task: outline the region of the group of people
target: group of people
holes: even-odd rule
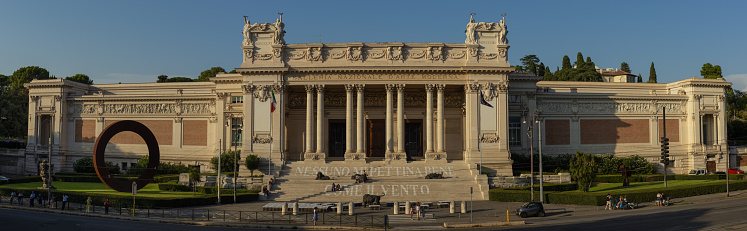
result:
[[[618,201],[615,204],[611,194],[608,194],[606,197],[606,205],[605,210],[611,210],[615,208],[623,208],[628,205],[628,203],[627,198],[625,198],[622,196],[620,196]]]
[[[413,216],[414,214],[417,219],[417,220],[421,220],[421,217],[424,221],[425,219],[425,208],[423,207],[421,207],[420,203],[416,203],[414,207],[410,207],[409,213],[411,217],[411,220],[414,220]]]
[[[341,191],[342,189],[341,184],[338,184],[332,183],[331,187],[331,191],[333,192],[337,191]]]
[[[263,186],[262,191],[262,192],[265,197],[269,197],[269,193],[272,186],[275,182],[275,178],[270,178],[269,182],[268,180],[268,185]]]
[[[29,207],[35,207],[35,200],[38,207],[47,207],[47,202],[41,194],[36,194],[33,190],[29,196]],[[24,196],[23,192],[18,192],[12,191],[10,197],[9,204],[13,204],[16,200],[19,207],[23,204],[25,196]],[[62,210],[69,209],[69,197],[67,194],[63,194],[62,199],[62,206],[59,208]],[[49,203],[48,207],[52,209],[58,208],[56,196],[51,196],[48,202]],[[92,198],[89,196],[86,201],[86,212],[92,212]],[[103,204],[105,209],[105,214],[108,214],[109,208],[111,205],[110,199],[105,199]]]
[[[657,207],[660,207],[665,206],[665,203],[668,203],[668,199],[664,193],[660,192],[658,192],[656,196],[656,203]]]

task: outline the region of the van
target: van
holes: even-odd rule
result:
[[[706,175],[706,170],[704,169],[693,169],[687,174],[690,175]]]

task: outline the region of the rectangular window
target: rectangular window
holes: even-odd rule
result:
[[[243,123],[243,118],[239,117],[237,118],[232,118],[231,121],[231,134],[232,146],[243,146],[242,141],[243,131],[242,133]]]
[[[521,145],[521,117],[510,117],[509,120],[509,145]]]
[[[235,103],[233,104],[239,103],[243,103],[243,96],[232,96],[231,99],[231,103]]]
[[[521,103],[521,95],[509,95],[509,99],[508,97],[509,103]]]
[[[126,169],[127,171],[127,164],[129,163],[125,162],[121,162],[121,170],[125,171]]]

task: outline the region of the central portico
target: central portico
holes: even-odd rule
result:
[[[414,161],[438,162],[463,161],[467,163],[480,163],[502,173],[510,173],[507,108],[508,74],[513,70],[507,61],[506,23],[478,23],[471,19],[467,26],[465,43],[329,43],[285,44],[282,18],[274,23],[252,24],[247,20],[244,28],[243,63],[234,75],[223,73],[211,79],[216,85],[217,94],[232,98],[226,102],[223,120],[233,128],[231,133],[224,131],[226,138],[243,137],[241,150],[275,161],[327,162],[332,161],[358,162],[373,161],[401,162]],[[269,109],[273,92],[277,110],[271,113]],[[482,98],[493,107],[480,106]]]

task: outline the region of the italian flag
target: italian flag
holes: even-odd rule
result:
[[[271,113],[275,111],[276,107],[276,100],[274,95],[274,91],[271,91],[272,100],[271,103]]]

